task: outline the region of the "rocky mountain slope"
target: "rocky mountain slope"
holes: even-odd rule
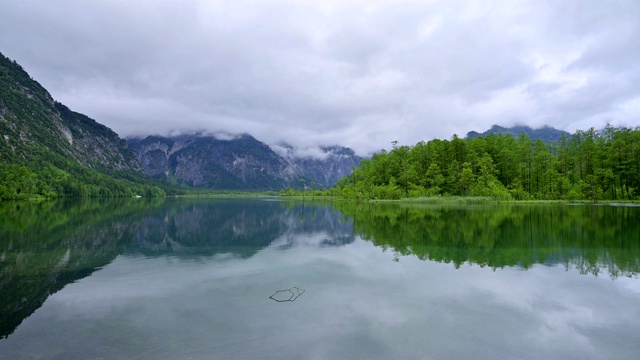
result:
[[[293,148],[285,145],[277,147],[277,151],[247,134],[232,137],[218,138],[212,135],[196,134],[170,137],[152,136],[142,139],[128,139],[129,146],[136,154],[146,173],[153,178],[189,186],[222,189],[281,189],[287,186],[301,187],[300,178],[305,180],[304,186],[323,188],[331,187],[336,181],[350,173],[353,166],[357,166],[361,159],[351,149],[339,147],[318,148],[315,154],[300,154]]]
[[[72,111],[52,98],[48,91],[26,73],[20,65],[0,54],[0,163],[26,163],[34,160],[34,156],[43,155],[47,152],[52,152],[74,160],[82,166],[103,172],[130,172],[142,174],[142,168],[131,151],[127,148],[127,144],[115,132],[84,115]]]
[[[526,134],[533,140],[539,139],[545,142],[552,142],[559,141],[563,134],[568,137],[571,137],[570,133],[547,126],[537,129],[526,126],[515,126],[507,128],[497,125],[493,125],[490,129],[482,133],[480,133],[473,131],[467,133],[466,138],[473,139],[479,137],[485,137],[491,134],[498,134],[509,135],[516,138],[522,133]]]

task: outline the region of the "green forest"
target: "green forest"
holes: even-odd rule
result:
[[[21,164],[0,164],[0,200],[22,200],[40,198],[80,197],[126,197],[137,196],[153,197],[166,196],[165,190],[159,187],[153,182],[138,175],[129,174],[129,178],[116,178],[82,166],[67,158],[49,152],[37,160]]]
[[[384,150],[363,161],[351,174],[337,183],[332,193],[349,199],[392,199],[446,196],[485,197],[501,200],[640,200],[640,128],[618,128],[608,125],[602,132],[592,128],[586,131],[578,131],[555,142],[534,141],[523,133],[516,138],[506,135],[496,134],[470,139],[462,139],[454,135],[451,140],[434,140],[419,143],[414,146],[400,146],[394,141],[392,151]]]

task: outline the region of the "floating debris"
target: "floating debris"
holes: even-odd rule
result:
[[[305,292],[305,290],[297,287],[293,287],[283,290],[279,290],[269,297],[271,299],[277,302],[293,302],[301,295]]]

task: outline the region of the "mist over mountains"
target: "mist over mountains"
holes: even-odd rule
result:
[[[112,130],[87,116],[73,111],[57,101],[16,62],[0,54],[0,173],[3,178],[0,189],[0,198],[17,199],[32,195],[51,196],[128,196],[144,193],[162,194],[153,185],[150,178],[181,186],[214,189],[233,189],[280,190],[288,186],[302,187],[328,188],[358,165],[361,159],[350,149],[337,146],[300,149],[283,144],[270,147],[247,134],[236,135],[223,133],[209,134],[202,133],[174,136],[149,136],[145,138],[124,140]]]
[[[552,127],[546,126],[536,129],[523,125],[518,125],[507,128],[497,125],[493,125],[490,129],[481,133],[474,131],[467,132],[466,138],[470,139],[474,139],[478,137],[485,137],[491,134],[497,134],[508,135],[517,138],[522,133],[524,133],[533,140],[537,140],[539,139],[545,142],[555,142],[560,140],[563,135],[570,137],[570,133],[565,131],[556,129]]]
[[[249,134],[209,133],[204,132],[171,136],[152,135],[147,137],[123,139],[110,129],[87,116],[73,111],[57,101],[15,61],[0,55],[0,171],[5,179],[0,190],[0,198],[9,199],[23,198],[27,194],[39,194],[46,197],[57,196],[130,196],[142,193],[152,196],[161,196],[163,191],[155,187],[160,186],[169,191],[170,186],[213,189],[254,190],[281,190],[288,187],[328,188],[351,173],[363,158],[349,148],[338,146],[316,147],[295,147],[283,143],[267,145]],[[495,125],[484,133],[469,132],[466,137],[471,138],[497,133],[515,136],[523,132],[531,138],[551,142],[569,133],[549,127],[534,129],[524,126],[507,128]]]
[[[285,145],[270,147],[248,134],[233,136],[222,136],[201,133],[190,135],[182,135],[170,137],[150,136],[143,139],[128,139],[129,147],[133,150],[146,173],[153,178],[174,184],[195,187],[225,189],[268,189],[279,190],[288,186],[297,187],[304,186],[322,188],[328,188],[351,172],[352,167],[357,167],[362,158],[358,156],[350,149],[338,146],[317,148],[300,149]]]

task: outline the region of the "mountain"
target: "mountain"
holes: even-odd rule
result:
[[[21,66],[0,54],[0,133],[3,138],[0,142],[2,161],[20,163],[31,161],[34,153],[39,153],[43,150],[53,152],[73,160],[86,167],[97,170],[112,172],[128,171],[142,174],[142,169],[132,152],[128,149],[125,141],[109,128],[84,115],[72,111],[61,103],[55,101],[47,91],[24,71]]]
[[[491,134],[498,134],[509,135],[516,138],[522,133],[526,134],[533,140],[539,139],[545,142],[554,142],[559,141],[562,135],[570,137],[570,133],[547,126],[537,129],[533,129],[527,126],[515,126],[508,128],[502,127],[498,125],[493,125],[490,129],[482,133],[480,133],[473,131],[467,133],[466,138],[471,139],[479,137],[485,137]]]
[[[213,135],[195,134],[170,137],[150,136],[143,139],[132,138],[128,140],[129,147],[134,151],[145,172],[152,178],[193,187],[224,189],[269,189],[278,190],[287,186],[300,187],[299,179],[304,179],[306,185],[314,185],[320,188],[331,187],[336,181],[350,173],[353,166],[357,166],[361,159],[351,149],[339,147],[327,147],[315,149],[314,153],[301,153],[288,145],[280,145],[272,148],[247,134],[231,137],[220,138]]]
[[[336,181],[350,173],[352,168],[362,160],[350,149],[338,147],[315,148],[308,154],[282,144],[272,148],[249,135],[219,137],[202,134],[168,137],[152,136],[142,139],[130,139],[128,143],[110,129],[85,115],[75,112],[57,101],[17,63],[0,54],[0,199],[20,199],[32,197],[121,196],[143,195],[160,196],[166,192],[154,184],[151,178],[166,181],[165,189],[170,190],[170,184],[213,189],[268,189],[279,190],[289,186],[299,187],[303,185],[299,180],[305,178],[305,185],[321,188],[331,187]]]
[[[242,135],[229,140],[222,140],[212,136],[197,135],[191,136],[184,135],[173,137],[150,136],[144,139],[128,139],[129,145],[134,151],[147,174],[153,178],[196,187],[227,189],[241,189],[252,188],[259,189],[278,188],[282,186],[276,174],[285,166],[282,159],[275,154],[269,147],[248,135]]]
[[[0,54],[0,199],[14,199],[35,196],[125,196],[146,191],[140,184],[148,178],[127,143],[109,128],[82,114],[77,113],[53,99],[47,90],[29,76],[19,64]]]
[[[315,181],[317,187],[324,188],[332,187],[337,181],[351,174],[353,168],[358,166],[363,158],[356,155],[352,149],[346,147],[334,146],[323,147],[307,149],[297,149],[287,145],[281,145],[277,147],[279,155],[286,161],[287,165],[282,177],[286,179],[291,186],[299,186],[299,179],[305,179],[305,186],[312,186]]]

